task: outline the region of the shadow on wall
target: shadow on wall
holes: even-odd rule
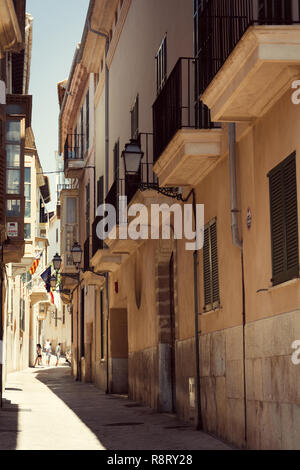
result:
[[[18,427],[18,423],[19,409],[18,405],[13,404],[8,400],[3,399],[2,405],[4,405],[0,409],[0,450],[15,450],[17,446]],[[9,389],[9,388],[5,390],[18,391],[22,390],[16,389]]]

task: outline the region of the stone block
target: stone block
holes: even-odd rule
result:
[[[227,434],[227,409],[226,386],[226,377],[216,377],[216,395],[217,417],[217,429],[216,431],[218,436],[226,440]]]
[[[242,448],[245,447],[245,416],[244,399],[227,399],[227,428],[228,440],[237,446]]]
[[[225,375],[226,353],[226,343],[225,332],[223,331],[221,332],[216,332],[211,335],[211,375],[218,377]]]
[[[263,405],[261,425],[261,449],[266,450],[276,450],[281,449],[281,414],[280,405],[277,403],[264,402]]]
[[[200,336],[199,344],[200,354],[200,372],[201,376],[210,376],[210,357],[211,353],[210,346],[210,340],[211,336],[209,333],[208,335]]]
[[[244,378],[243,363],[241,360],[236,360],[232,361],[226,361],[226,394],[227,398],[244,398],[244,383],[243,376]]]
[[[260,440],[261,430],[262,412],[263,406],[262,402],[258,401],[251,400],[247,400],[247,447],[252,450],[261,450],[261,438]]]
[[[243,356],[243,329],[242,325],[237,327],[228,329],[225,331],[226,337],[226,361],[233,360],[241,360]]]

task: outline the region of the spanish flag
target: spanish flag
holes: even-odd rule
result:
[[[36,271],[40,261],[40,259],[42,255],[42,253],[41,253],[38,258],[36,258],[32,266],[29,271],[31,275],[34,275]]]

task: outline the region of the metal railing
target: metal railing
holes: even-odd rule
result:
[[[197,68],[198,59],[192,58],[179,58],[171,73],[153,105],[154,152],[153,153],[155,163],[163,152],[178,130],[185,128],[212,128],[217,126],[210,121],[210,114],[207,108],[197,98],[197,93],[195,93],[197,81]]]
[[[64,158],[65,162],[69,160],[83,160],[84,158],[83,145],[83,137],[85,137],[81,134],[68,134],[65,142],[64,151]]]
[[[139,133],[138,139],[141,147],[144,152],[144,154],[138,175],[125,175],[116,179],[113,183],[109,191],[105,200],[105,204],[110,204],[114,206],[116,210],[117,223],[119,223],[119,196],[127,196],[127,205],[131,202],[134,196],[139,189],[144,188],[152,189],[158,188],[158,179],[153,170],[153,134],[149,133]]]
[[[292,7],[296,4],[291,0],[229,0],[211,0],[206,2],[206,5],[201,12],[195,15],[195,45],[197,58],[196,87],[196,94],[199,100],[201,95],[208,86],[222,66],[244,34],[250,26],[255,24],[262,25],[289,25],[295,23],[299,23],[300,17],[300,1],[297,8]]]

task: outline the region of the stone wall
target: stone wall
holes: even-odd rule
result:
[[[246,382],[247,386],[248,446],[253,449],[300,449],[300,366],[292,364],[292,343],[296,340],[300,340],[300,321],[299,312],[292,312],[251,323],[246,326]]]
[[[201,386],[201,402],[204,430],[216,435],[225,440],[239,447],[244,447],[245,425],[244,388],[243,359],[243,328],[240,326],[201,336],[200,339],[200,364]]]

